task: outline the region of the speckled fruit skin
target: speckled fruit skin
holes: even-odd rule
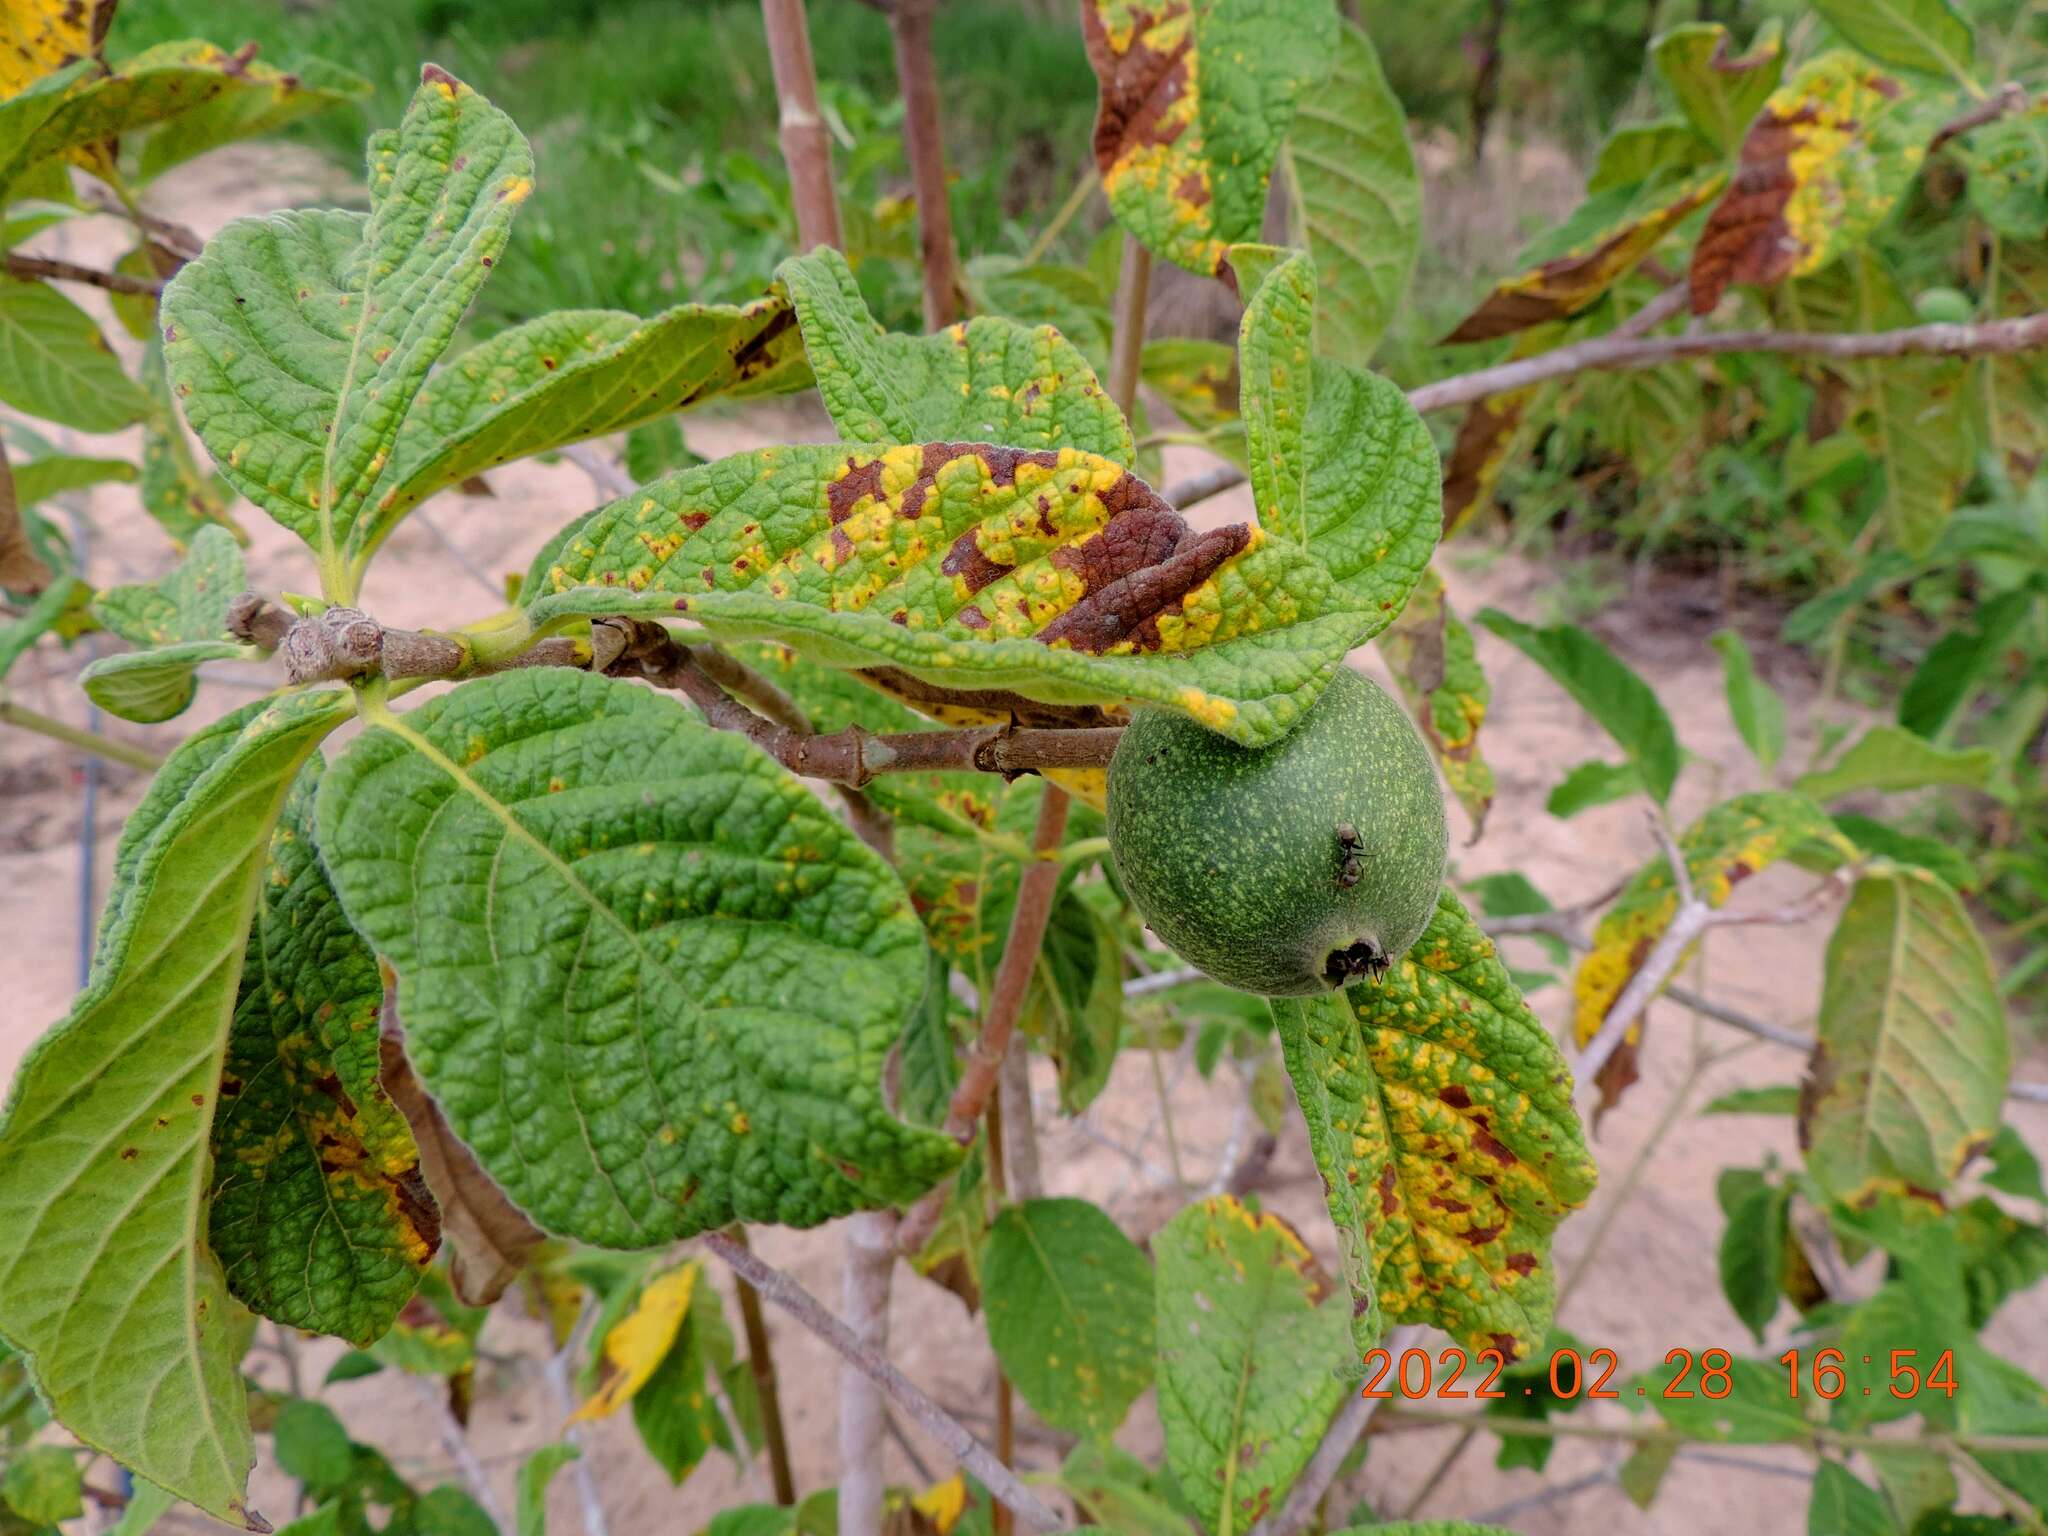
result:
[[[1434,910],[1445,869],[1448,833],[1442,792],[1428,751],[1399,705],[1373,682],[1342,668],[1300,724],[1278,743],[1249,750],[1177,713],[1139,710],[1119,743],[1108,770],[1107,823],[1113,863],[1132,900],[1153,931],[1180,956],[1224,984],[1268,997],[1316,994],[1392,962],[1418,939]],[[1356,834],[1348,861],[1344,829]]]

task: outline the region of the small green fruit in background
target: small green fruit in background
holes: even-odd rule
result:
[[[1176,713],[1139,710],[1121,739],[1108,771],[1107,814],[1111,857],[1132,901],[1156,934],[1180,956],[1226,985],[1267,996],[1310,995],[1383,970],[1417,940],[1434,910],[1445,869],[1448,833],[1442,792],[1428,751],[1401,707],[1373,682],[1342,667],[1300,724],[1277,744],[1248,750]]]
[[[1971,322],[1975,317],[1975,305],[1968,295],[1952,287],[1933,287],[1920,292],[1913,302],[1918,319],[1928,323],[1946,323],[1963,324]]]

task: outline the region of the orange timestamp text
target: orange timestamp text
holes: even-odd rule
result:
[[[1720,1400],[1732,1396],[1741,1381],[1755,1391],[1766,1376],[1792,1400],[1809,1395],[1827,1399],[1884,1391],[1901,1400],[1936,1391],[1952,1398],[1957,1390],[1952,1350],[1927,1358],[1914,1349],[1893,1349],[1882,1363],[1867,1355],[1851,1359],[1840,1349],[1788,1350],[1776,1360],[1786,1374],[1779,1378],[1760,1362],[1740,1361],[1726,1348],[1673,1348],[1664,1355],[1663,1370],[1617,1383],[1621,1366],[1615,1349],[1562,1348],[1551,1352],[1546,1368],[1548,1395],[1562,1400],[1643,1398]],[[1418,1347],[1395,1353],[1379,1347],[1364,1355],[1365,1378],[1360,1395],[1370,1399],[1504,1400],[1538,1393],[1534,1362],[1514,1360],[1496,1347],[1471,1353],[1456,1345],[1434,1353]]]

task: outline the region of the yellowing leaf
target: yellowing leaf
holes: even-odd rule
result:
[[[1265,208],[1269,175],[1300,98],[1331,72],[1339,41],[1336,11],[1330,0],[1166,0],[1154,6],[1139,0],[1084,0],[1081,19],[1089,58],[1101,87],[1093,145],[1106,196],[1120,224],[1155,253],[1198,273],[1215,274],[1229,244],[1255,238]]]
[[[1394,624],[1377,638],[1404,701],[1430,745],[1447,784],[1472,820],[1471,842],[1480,836],[1494,793],[1494,774],[1480,752],[1477,738],[1492,696],[1469,627],[1449,608],[1441,580],[1431,568]]]
[[[956,1474],[952,1478],[933,1485],[912,1499],[912,1507],[934,1525],[939,1536],[948,1536],[966,1508],[968,1497],[964,1474]]]
[[[1856,852],[1820,807],[1802,794],[1766,791],[1735,797],[1711,809],[1678,838],[1694,893],[1714,909],[1724,905],[1736,885],[1805,844],[1823,841],[1851,858]],[[1678,910],[1678,894],[1667,860],[1660,856],[1637,872],[1594,929],[1593,948],[1581,963],[1574,982],[1574,1038],[1582,1049],[1598,1032],[1619,996],[1671,923]],[[1602,1112],[1637,1078],[1636,1059],[1643,1021],[1640,1017],[1600,1075]]]
[[[1695,249],[1690,272],[1692,311],[1710,313],[1730,283],[1771,284],[1810,273],[1868,239],[1889,217],[1923,161],[1932,104],[1915,95],[1913,87],[1844,49],[1814,59],[1771,96],[1742,142],[1734,177],[1710,216]]]
[[[653,1375],[672,1346],[689,1308],[701,1265],[693,1261],[662,1274],[646,1286],[632,1312],[612,1328],[605,1338],[603,1350],[608,1373],[600,1388],[577,1409],[568,1422],[572,1424],[608,1417],[630,1401]]]
[[[11,97],[64,66],[96,55],[113,17],[116,0],[10,0],[0,8],[0,97]]]

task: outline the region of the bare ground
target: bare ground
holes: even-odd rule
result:
[[[1691,1074],[1691,1020],[1668,1002],[1653,1009],[1642,1082],[1602,1126],[1595,1145],[1605,1186],[1559,1236],[1557,1259],[1572,1288],[1559,1320],[1589,1345],[1614,1347],[1628,1372],[1656,1367],[1673,1346],[1774,1355],[1782,1345],[1754,1346],[1722,1300],[1713,1256],[1722,1229],[1713,1186],[1721,1167],[1798,1157],[1785,1119],[1680,1116],[1617,1217],[1625,1172]],[[1519,868],[1562,905],[1606,890],[1653,851],[1639,808],[1624,803],[1560,822],[1543,812],[1543,798],[1565,771],[1606,746],[1578,709],[1531,664],[1483,632],[1478,640],[1495,692],[1485,736],[1501,790],[1483,841],[1455,849],[1461,876]],[[0,1009],[0,1077],[64,1009],[79,980],[82,760],[40,737],[0,730],[0,914],[13,982]],[[572,465],[522,464],[492,475],[490,499],[442,499],[399,532],[373,574],[365,605],[389,623],[444,623],[497,606],[486,589],[597,497]],[[1703,638],[1717,623],[1687,588],[1651,586],[1594,621],[1672,706],[1691,763],[1676,797],[1681,820],[1728,793],[1761,785],[1722,708],[1718,664]],[[1609,1481],[1503,1520],[1523,1532],[1739,1530],[1781,1536],[1805,1530],[1804,1458],[1762,1449],[1748,1470],[1681,1459],[1651,1513],[1639,1513]],[[1044,1120],[1042,1151],[1049,1191],[1094,1198],[1142,1238],[1180,1204],[1146,1053],[1129,1050],[1083,1127]],[[696,1531],[724,1505],[769,1497],[765,1468],[738,1470],[718,1455],[673,1491],[622,1418],[596,1425],[589,1456],[615,1536]],[[561,1415],[538,1387],[539,1327],[504,1306],[490,1320],[471,1438],[506,1509],[519,1457],[556,1437]],[[952,1296],[899,1273],[892,1306],[893,1355],[912,1378],[986,1434],[995,1372],[978,1324]],[[1784,1026],[1808,1025],[1818,996],[1823,930],[1764,928],[1711,938],[1694,982],[1722,1001]],[[216,156],[184,171],[165,199],[205,233],[238,214],[336,192],[326,167],[266,151]],[[819,1488],[836,1479],[834,1356],[783,1318],[770,1317],[800,1487]],[[420,1385],[389,1371],[330,1391],[350,1426],[427,1483],[453,1476]],[[1242,1089],[1228,1070],[1209,1083],[1172,1056],[1163,1063],[1182,1181],[1204,1187],[1243,1144]],[[1563,1442],[1545,1474],[1495,1471],[1484,1440],[1439,1487],[1423,1513],[1468,1518],[1611,1466],[1615,1445]],[[1450,1430],[1386,1435],[1329,1511],[1334,1525],[1361,1495],[1386,1519],[1401,1511],[1449,1443]],[[169,551],[123,487],[89,496],[92,577],[105,583],[159,572]],[[1334,1266],[1334,1245],[1300,1123],[1291,1115],[1262,1195]],[[690,441],[706,454],[829,434],[824,419],[801,405],[775,405],[735,418],[693,418]],[[1536,612],[1548,575],[1518,560],[1466,561],[1448,560],[1452,598],[1467,614],[1490,602],[1524,616]],[[836,1306],[839,1242],[831,1230],[758,1232],[759,1249]],[[79,726],[87,720],[74,675],[85,657],[43,651],[10,680],[21,702]],[[271,591],[309,586],[311,569],[295,541],[246,508],[251,585]],[[1734,1086],[1794,1081],[1801,1061],[1778,1047],[1757,1045],[1720,1059],[1690,1086],[1694,1104]],[[103,896],[121,818],[143,787],[135,772],[103,765],[90,850],[95,890]],[[1990,1341],[2036,1373],[2048,1370],[2048,1319],[2039,1293],[2010,1305]],[[163,750],[178,734],[252,697],[249,688],[208,680],[192,713],[154,731],[106,721],[107,733]],[[1792,705],[1795,763],[1811,745],[1813,683],[1794,657],[1766,651],[1765,665]],[[1157,1452],[1160,1432],[1148,1393],[1119,1437],[1133,1451]],[[108,260],[119,234],[110,227],[71,231],[68,256]],[[550,1531],[580,1531],[570,1476],[560,1477],[551,1502]],[[275,1517],[290,1511],[289,1487],[267,1472],[258,1476],[258,1503]],[[1019,1454],[1028,1466],[1047,1468],[1057,1452],[1027,1419]],[[1798,890],[1798,876],[1759,877],[1743,898],[1769,904]],[[1243,490],[1198,509],[1205,524],[1250,516]],[[2022,1106],[2014,1117],[2034,1147],[2048,1149],[2048,1111]],[[1553,1028],[1564,1023],[1564,989],[1550,986],[1531,999]],[[947,1474],[947,1456],[913,1429],[909,1439],[928,1468]],[[1580,1276],[1580,1254],[1612,1216],[1599,1260]],[[116,437],[72,446],[133,454],[135,443]],[[891,1476],[912,1482],[911,1462],[892,1446]],[[1709,1023],[1704,1039],[1720,1050],[1740,1039]],[[306,1365],[316,1372],[332,1349],[309,1344]]]

